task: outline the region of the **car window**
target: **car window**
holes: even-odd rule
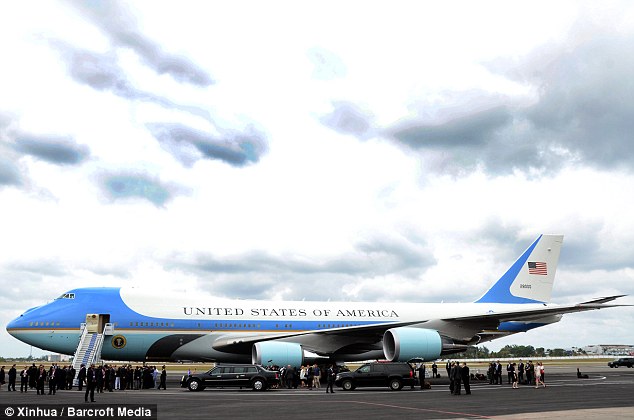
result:
[[[245,367],[234,367],[233,369],[233,373],[245,373],[247,368]]]
[[[247,367],[245,371],[247,373],[257,373],[257,371],[258,371],[256,367]]]
[[[357,370],[357,372],[362,373],[369,373],[370,371],[370,365],[365,365],[361,367]]]
[[[385,366],[383,365],[372,365],[372,371],[375,372],[385,372]]]

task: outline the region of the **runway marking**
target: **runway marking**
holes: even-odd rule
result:
[[[432,412],[437,413],[451,415],[465,416],[477,418],[491,419],[493,417],[461,412],[448,411],[433,409],[428,409],[387,404],[375,403],[371,402],[357,401],[351,400],[353,401],[340,401],[340,402],[361,404],[364,405],[369,405],[407,410],[414,411]]]

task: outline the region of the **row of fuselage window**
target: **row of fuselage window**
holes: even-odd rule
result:
[[[261,329],[261,324],[249,324],[227,323],[214,323],[213,328],[218,329],[222,328],[229,329],[227,328],[236,329]],[[131,322],[128,323],[130,327],[155,327],[171,328],[175,327],[175,323],[161,322]],[[50,321],[46,322],[42,321],[29,322],[29,326],[33,327],[55,326],[59,327],[61,322]],[[354,324],[319,324],[316,328],[324,328],[322,329],[349,327],[356,325]],[[283,328],[279,324],[275,324],[276,329],[282,328],[290,329],[294,328],[292,324],[283,324]],[[197,328],[203,328],[202,323],[197,323]],[[119,323],[112,323],[116,327]]]
[[[58,321],[51,321],[47,322],[41,321],[35,321],[33,322],[29,322],[29,326],[32,327],[40,327],[49,326],[53,327],[54,326],[58,326],[58,327],[62,324]],[[112,325],[117,326],[118,324],[119,323],[115,323]]]
[[[210,323],[210,328],[217,329],[262,329],[261,324],[255,324],[225,323],[214,323],[212,326]],[[166,322],[129,322],[130,327],[174,327],[174,323],[169,324]],[[324,329],[333,328],[351,327],[358,324],[320,324],[316,327]],[[293,328],[293,324],[275,324],[275,328],[278,329],[282,328],[289,329]],[[197,328],[204,328],[203,323],[197,323]]]

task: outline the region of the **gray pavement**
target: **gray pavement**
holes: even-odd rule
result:
[[[546,380],[547,388],[521,387],[515,390],[504,381],[504,385],[472,382],[472,394],[456,396],[449,394],[447,379],[443,378],[432,381],[432,390],[405,389],[396,392],[381,388],[358,389],[349,393],[337,388],[335,394],[325,394],[325,387],[320,390],[299,389],[295,390],[277,389],[261,392],[244,389],[207,389],[201,392],[190,392],[178,387],[176,375],[170,377],[167,390],[118,391],[96,395],[97,404],[158,404],[158,419],[197,419],[201,418],[232,419],[252,418],[265,419],[295,418],[300,419],[366,419],[424,419],[489,418],[522,419],[553,417],[588,419],[599,418],[634,418],[634,369],[611,369],[599,365],[582,367],[582,372],[590,375],[589,379],[576,379],[576,367],[547,366]],[[4,386],[0,396],[0,404],[12,403],[17,404],[83,404],[84,394],[77,391],[58,391],[57,395],[36,396],[34,391],[9,393]]]

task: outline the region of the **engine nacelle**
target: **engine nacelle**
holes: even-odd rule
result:
[[[439,333],[434,330],[409,327],[391,328],[385,332],[383,338],[383,349],[385,357],[389,361],[407,361],[411,359],[418,358],[428,361],[437,359],[441,355],[442,349],[442,340]]]
[[[263,342],[254,343],[252,350],[252,363],[262,365],[270,365],[285,366],[290,365],[294,367],[302,366],[304,362],[303,357],[304,353],[302,347],[296,343],[292,343],[272,341],[267,341]]]

